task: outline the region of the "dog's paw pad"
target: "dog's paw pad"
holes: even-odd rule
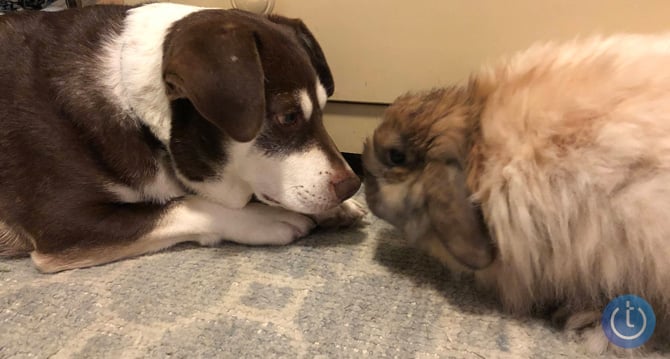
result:
[[[317,225],[324,228],[332,228],[351,227],[360,224],[367,213],[365,207],[353,199],[349,199],[332,209],[323,213],[311,216],[317,224]]]

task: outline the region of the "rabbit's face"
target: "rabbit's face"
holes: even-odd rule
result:
[[[407,239],[424,247],[430,247],[432,252],[444,252],[435,248],[435,239],[462,264],[470,268],[482,268],[492,263],[494,251],[478,208],[470,201],[465,179],[466,156],[470,133],[470,117],[474,106],[467,90],[460,88],[448,88],[420,94],[411,94],[400,97],[385,112],[383,122],[366,142],[363,155],[366,196],[369,207],[374,214],[392,224],[402,231]]]
[[[422,215],[418,213],[411,214],[416,210],[424,207],[424,190],[421,178],[424,162],[415,149],[409,146],[408,139],[401,134],[402,130],[396,127],[407,123],[396,121],[391,111],[387,111],[384,122],[376,130],[373,137],[366,142],[363,157],[365,174],[366,198],[372,212],[379,217],[402,229],[417,216]],[[416,228],[410,240],[414,240],[421,235],[427,228]]]

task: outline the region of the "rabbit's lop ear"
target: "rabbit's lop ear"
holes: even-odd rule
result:
[[[450,253],[462,264],[472,269],[481,269],[491,264],[495,256],[495,248],[488,235],[480,214],[468,198],[469,192],[466,187],[464,172],[457,161],[445,163],[434,162],[427,165],[425,173],[426,177],[425,181],[427,197],[427,210],[433,229],[437,232],[441,242]]]

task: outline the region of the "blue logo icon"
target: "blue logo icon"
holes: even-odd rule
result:
[[[620,347],[629,349],[636,348],[644,344],[652,335],[655,329],[656,319],[652,308],[648,302],[638,296],[632,295],[624,295],[616,298],[607,305],[603,313],[601,320],[603,329],[608,339],[614,344]]]

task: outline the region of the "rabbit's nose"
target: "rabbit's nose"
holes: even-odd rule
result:
[[[335,181],[331,182],[331,185],[339,201],[341,202],[349,198],[355,194],[361,186],[361,182],[359,178],[353,173],[349,173],[345,178]]]

